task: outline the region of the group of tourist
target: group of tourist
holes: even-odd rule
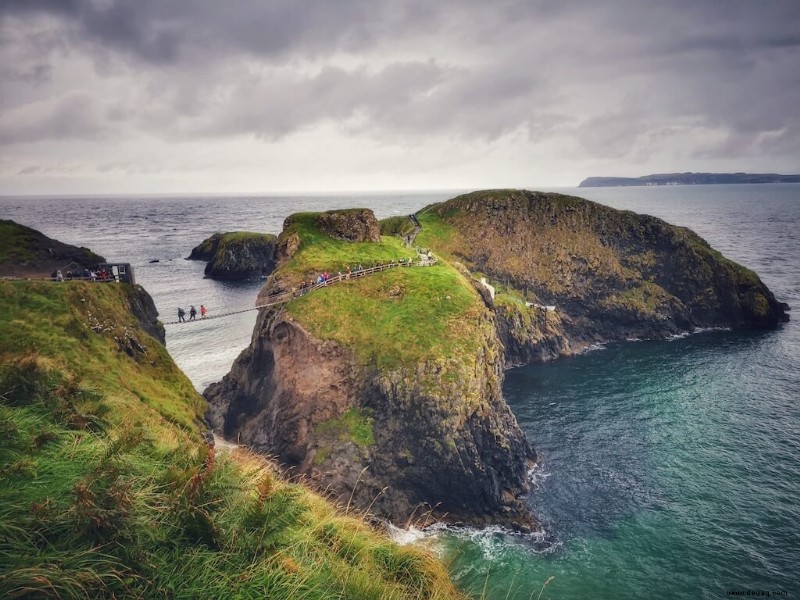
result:
[[[52,281],[76,280],[99,281],[110,281],[114,280],[114,276],[112,272],[105,269],[101,269],[97,271],[91,270],[87,268],[82,271],[76,270],[68,270],[64,274],[60,268],[52,272],[51,277]]]
[[[298,289],[304,290],[315,285],[325,284],[334,277],[341,279],[349,279],[352,277],[358,277],[365,270],[361,263],[356,266],[347,266],[345,270],[334,274],[326,271],[321,273],[314,279],[301,282]],[[409,257],[404,257],[395,260],[386,262],[382,261],[376,262],[371,268],[386,266],[394,264],[405,265],[412,265],[413,259]]]
[[[194,321],[196,319],[198,312],[194,305],[191,305],[189,312],[189,321]],[[180,306],[178,309],[178,322],[182,323],[186,322],[185,317],[186,313]],[[207,316],[207,309],[202,303],[200,306],[200,311],[201,319],[205,319]]]

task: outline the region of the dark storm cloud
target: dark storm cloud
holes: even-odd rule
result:
[[[424,147],[426,140],[470,141],[491,145],[507,135],[521,134],[531,145],[559,142],[575,160],[598,157],[641,162],[656,154],[691,159],[747,158],[765,152],[787,162],[800,151],[800,2],[789,0],[763,2],[739,0],[560,2],[554,0],[436,3],[427,1],[323,0],[8,0],[0,2],[0,54],[4,87],[0,97],[0,141],[3,145],[116,135],[143,135],[189,143],[197,138],[247,136],[273,143],[322,125],[333,125],[342,135]],[[93,67],[78,71],[74,79],[64,73],[79,58]]]
[[[370,0],[329,1],[261,0],[73,0],[62,2],[56,0],[0,1],[0,15],[17,16],[25,14],[44,13],[63,18],[77,36],[152,63],[170,63],[181,60],[189,61],[206,59],[215,52],[244,52],[263,57],[280,56],[293,51],[304,53],[326,53],[339,49],[352,51],[372,45],[378,36],[405,35],[409,27],[428,30],[436,24],[438,16],[427,8],[427,2],[406,2],[382,7]]]

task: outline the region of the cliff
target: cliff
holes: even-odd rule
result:
[[[205,270],[205,275],[210,278],[224,280],[249,280],[258,279],[272,272],[275,266],[275,255],[277,238],[273,235],[246,232],[215,233],[192,250],[187,260],[208,260]]]
[[[753,174],[749,173],[703,173],[683,172],[685,173],[655,174],[635,178],[623,177],[588,177],[580,183],[579,187],[614,187],[637,186],[661,186],[684,185],[777,183],[800,183],[800,174],[784,175],[772,173]]]
[[[40,232],[10,220],[0,220],[0,277],[29,277],[36,278],[49,277],[54,270],[62,269],[65,273],[69,269],[95,269],[99,263],[105,262],[105,258],[92,252],[86,248],[69,245],[50,238]]]
[[[635,338],[659,338],[699,328],[770,328],[787,319],[786,305],[779,303],[755,273],[723,257],[689,229],[674,226],[654,217],[619,211],[577,197],[516,190],[494,190],[467,194],[425,209],[418,216],[424,227],[417,240],[449,258],[463,262],[475,276],[485,275],[499,287],[495,305],[508,364],[518,364],[573,352],[597,342]],[[544,306],[556,306],[556,311],[547,311]]]
[[[242,450],[219,452],[205,442],[200,418],[206,405],[157,340],[148,333],[153,319],[147,294],[140,288],[75,281],[63,282],[0,281],[0,527],[0,597],[192,598],[268,597],[285,599],[301,597],[446,599],[459,597],[441,564],[421,550],[399,547],[357,519],[345,515],[306,488],[282,481],[265,459]]]
[[[534,527],[533,520],[518,498],[527,488],[527,471],[536,458],[502,397],[503,361],[493,315],[469,281],[453,266],[442,264],[436,266],[397,268],[314,291],[283,306],[261,311],[251,345],[236,361],[230,374],[205,391],[210,407],[207,417],[216,430],[231,439],[238,439],[257,451],[276,456],[286,471],[303,477],[340,500],[402,524],[424,516],[480,524],[498,522],[521,528]],[[377,242],[351,242],[328,235],[320,228],[320,214],[308,213],[288,217],[279,241],[298,239],[294,252],[280,264],[261,293],[265,295],[291,287],[323,271],[336,272],[400,258],[413,258],[415,254],[391,237]]]

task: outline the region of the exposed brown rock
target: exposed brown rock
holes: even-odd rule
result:
[[[332,237],[353,242],[380,242],[380,224],[371,209],[349,209],[329,211],[322,213],[316,218],[316,223],[320,230]]]
[[[204,391],[210,406],[207,418],[215,430],[262,453],[274,455],[290,474],[301,475],[342,502],[403,525],[410,520],[437,519],[474,524],[500,523],[525,530],[537,527],[532,517],[518,497],[528,490],[527,472],[536,458],[501,394],[503,368],[501,348],[495,335],[489,336],[482,351],[481,370],[468,381],[448,382],[436,380],[441,367],[434,362],[418,365],[415,370],[401,369],[384,372],[356,363],[351,352],[334,343],[317,341],[281,310],[270,309],[260,314],[251,346],[238,357],[230,374]],[[351,417],[371,433],[366,440],[339,423]],[[469,406],[463,399],[467,396],[479,399]]]

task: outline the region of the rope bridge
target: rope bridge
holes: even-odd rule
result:
[[[436,259],[421,255],[421,260],[415,262],[409,261],[397,261],[368,268],[349,273],[341,273],[331,277],[325,281],[296,289],[272,294],[259,299],[259,303],[254,306],[226,312],[203,318],[187,319],[183,321],[177,320],[164,322],[164,325],[174,325],[195,322],[201,322],[230,316],[247,312],[284,304],[294,299],[305,295],[311,292],[340,282],[373,274],[389,269],[399,267],[430,266],[436,264]]]

